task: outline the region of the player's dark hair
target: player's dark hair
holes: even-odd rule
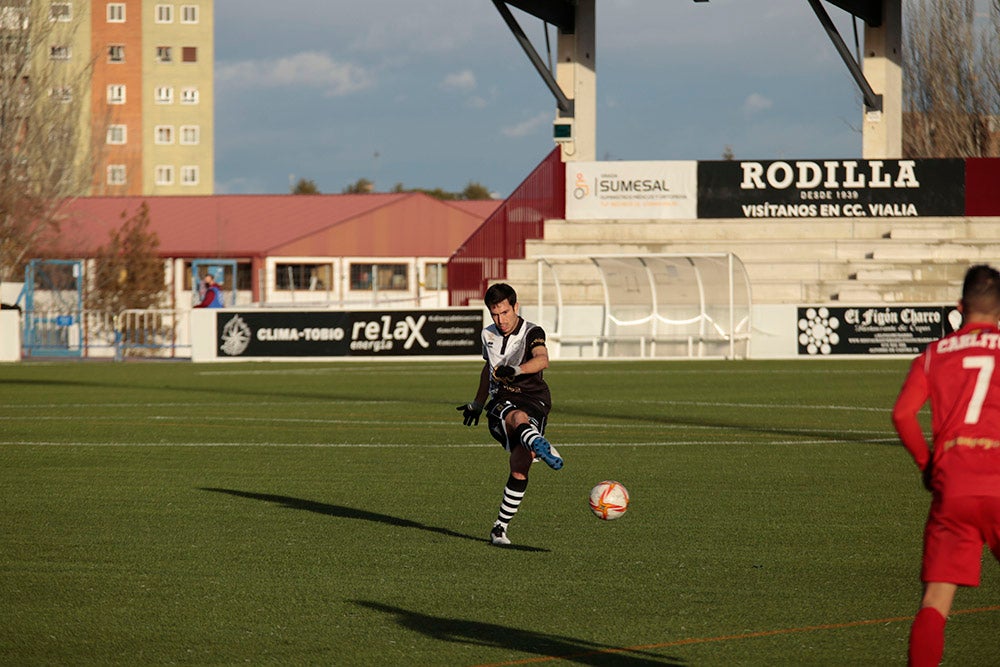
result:
[[[971,266],[967,272],[963,283],[962,296],[962,301],[966,309],[982,313],[992,313],[1000,311],[1000,272],[985,264]]]
[[[497,283],[488,288],[484,296],[485,305],[489,308],[501,303],[505,300],[509,302],[510,306],[514,306],[517,301],[517,296],[515,290],[509,285],[505,283]]]

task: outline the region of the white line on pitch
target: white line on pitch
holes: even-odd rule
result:
[[[130,443],[118,442],[62,442],[40,441],[0,441],[0,446],[92,447],[186,447],[190,448],[241,447],[326,448],[436,448],[453,449],[476,448],[497,448],[497,443],[474,443],[454,444],[428,443],[416,445],[409,443],[276,443],[228,442],[206,443],[184,442],[177,443],[163,442]],[[559,448],[610,447],[661,447],[722,445],[731,446],[811,445],[866,444],[897,442],[895,438],[887,439],[867,439],[863,441],[829,440],[784,440],[764,441],[742,440],[693,440],[668,442],[660,441],[644,442],[558,443]]]

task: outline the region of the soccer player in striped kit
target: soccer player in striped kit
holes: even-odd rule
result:
[[[893,421],[900,438],[922,472],[925,486],[933,493],[925,530],[921,575],[923,594],[920,608],[912,624],[908,650],[909,666],[938,665],[942,659],[945,641],[945,626],[958,586],[979,586],[984,543],[1000,561],[1000,328],[1000,273],[992,267],[977,264],[966,272],[959,309],[965,318],[961,329],[929,345],[912,363],[893,410]],[[928,398],[931,406],[933,447],[929,447],[916,415]]]
[[[517,511],[527,489],[529,469],[536,458],[557,470],[563,467],[563,461],[556,449],[543,437],[551,404],[550,391],[542,376],[549,363],[545,334],[541,327],[520,317],[516,293],[510,285],[498,282],[487,289],[484,299],[493,323],[482,330],[484,364],[475,400],[456,409],[462,413],[465,426],[477,425],[485,405],[490,433],[509,454],[509,476],[505,485],[497,519],[490,533],[490,541],[496,545],[510,545],[507,528]]]

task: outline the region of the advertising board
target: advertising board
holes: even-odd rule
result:
[[[216,315],[216,354],[218,358],[311,357],[380,357],[481,355],[480,333],[484,323],[483,309],[478,308],[444,310],[326,311],[219,311]]]
[[[883,160],[749,161],[703,161],[697,164],[698,218],[831,218],[965,216],[965,167],[961,159]]]
[[[646,161],[606,162],[573,162],[567,164],[566,183],[566,220],[691,219],[697,216],[697,163],[693,161]]]
[[[930,343],[960,328],[963,318],[955,306],[927,305],[854,307],[798,306],[797,332],[798,356],[851,355],[903,355],[916,356]]]

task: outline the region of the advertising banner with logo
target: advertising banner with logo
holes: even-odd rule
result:
[[[965,165],[962,159],[882,160],[855,160],[779,161],[702,161],[697,164],[698,216],[704,218],[824,218],[963,216],[965,212]]]
[[[926,305],[909,306],[799,307],[797,324],[798,356],[849,355],[899,355],[914,356],[919,353],[930,343],[961,328],[962,316],[954,306]]]
[[[635,219],[652,220],[675,219],[694,219],[697,214],[697,163],[693,161],[662,161],[606,162],[571,162],[566,164],[566,220],[616,220]]]
[[[481,355],[480,332],[484,325],[483,309],[471,308],[433,311],[265,311],[219,312],[216,317],[218,358],[284,357],[376,357]]]

